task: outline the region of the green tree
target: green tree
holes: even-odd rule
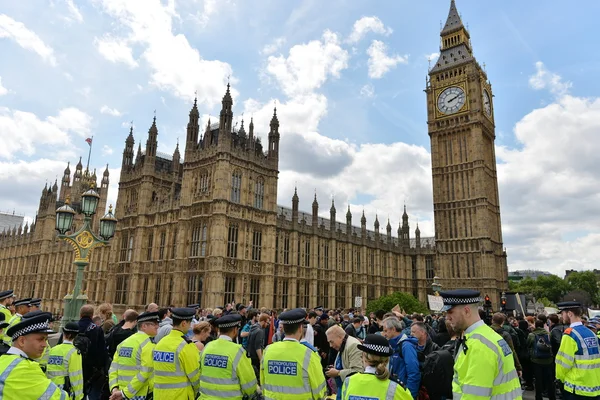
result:
[[[397,304],[408,313],[428,313],[429,311],[427,307],[413,296],[403,292],[393,292],[395,293],[383,296],[375,300],[369,301],[367,308],[368,313],[377,311],[381,309],[387,312],[392,310]]]
[[[573,290],[581,290],[589,294],[593,303],[598,304],[600,299],[598,291],[598,280],[596,274],[591,271],[584,271],[580,272],[574,272],[568,275],[567,280]]]
[[[511,286],[511,290],[512,290],[521,294],[531,294],[537,299],[545,298],[555,303],[560,301],[567,292],[571,290],[571,285],[566,281],[555,275],[544,275],[534,279],[528,277]]]

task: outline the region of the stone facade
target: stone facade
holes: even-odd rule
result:
[[[498,304],[501,292],[508,289],[506,253],[503,247],[494,141],[495,135],[492,88],[485,71],[478,63],[473,55],[470,37],[452,0],[448,19],[441,33],[441,49],[439,58],[429,73],[426,90],[427,97],[428,127],[431,143],[434,213],[437,252],[436,271],[444,288],[477,288],[492,298],[493,304]]]
[[[319,216],[319,204],[315,195],[310,214],[299,211],[299,194],[293,193],[291,208],[276,205],[280,138],[276,109],[271,120],[266,149],[254,134],[254,124],[233,128],[233,104],[228,84],[218,121],[201,128],[196,103],[190,110],[183,161],[178,146],[172,155],[157,153],[158,131],[155,118],[149,130],[144,150],[140,141],[136,152],[132,128],[126,138],[115,214],[119,221],[116,234],[109,246],[95,249],[84,278],[84,290],[93,302],[112,302],[119,311],[128,306],[139,308],[152,301],[164,306],[199,303],[204,307],[220,306],[233,301],[280,309],[294,307],[352,307],[356,297],[361,297],[363,308],[368,301],[397,290],[408,292],[425,301],[435,274],[442,277],[444,287],[475,287],[493,296],[506,287],[506,256],[502,248],[495,160],[493,116],[484,116],[480,99],[484,89],[492,94],[487,78],[466,47],[469,56],[447,68],[442,57],[454,47],[443,43],[441,59],[430,73],[427,91],[432,157],[436,238],[421,238],[418,225],[412,239],[406,208],[395,236],[388,220],[384,232],[377,218],[370,230],[363,212],[359,226],[354,226],[350,208],[343,223],[338,222],[335,205],[332,200],[328,219]],[[75,278],[71,246],[56,240],[54,211],[69,198],[76,209],[84,189],[94,185],[102,196],[98,209],[105,210],[109,178],[107,169],[98,187],[96,175],[83,170],[80,160],[72,180],[68,166],[59,191],[57,183],[43,190],[35,225],[0,235],[0,273],[4,278],[3,287],[14,289],[19,296],[42,296],[46,310],[60,311],[62,297],[72,289]],[[454,115],[441,115],[436,107],[437,97],[449,85],[459,85],[465,89],[469,102]],[[468,34],[464,27],[455,30],[452,4],[449,22],[453,29],[442,31],[442,39],[463,35],[463,43]],[[93,221],[97,228],[99,213]]]

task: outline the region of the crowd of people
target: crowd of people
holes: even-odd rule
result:
[[[90,400],[230,398],[303,399],[412,399],[427,400],[464,399],[520,399],[524,390],[535,390],[536,400],[548,399],[596,398],[600,393],[600,358],[597,335],[600,319],[586,320],[579,304],[564,305],[561,314],[514,317],[499,313],[492,314],[479,307],[479,293],[470,291],[454,291],[444,293],[445,312],[428,315],[404,313],[397,308],[364,314],[358,309],[327,310],[322,307],[277,311],[234,303],[211,309],[192,304],[182,308],[149,304],[142,313],[129,308],[117,319],[110,304],[81,307],[79,321],[66,324],[61,331],[60,344],[50,348],[47,339],[52,314],[41,312],[39,299],[16,299],[11,290],[0,293],[0,373],[0,398],[25,400],[31,398]]]

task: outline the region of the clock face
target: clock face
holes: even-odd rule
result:
[[[464,105],[466,101],[466,97],[465,93],[463,89],[459,87],[448,87],[439,95],[437,104],[439,111],[446,115],[453,114],[459,111]]]
[[[487,116],[491,116],[492,114],[492,110],[491,99],[489,94],[487,90],[484,90],[483,93],[483,104],[484,110]]]

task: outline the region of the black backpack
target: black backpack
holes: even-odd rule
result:
[[[547,359],[552,358],[553,354],[552,353],[552,349],[550,341],[548,334],[535,334],[533,349],[533,358],[538,359]]]
[[[443,396],[448,397],[452,397],[452,382],[454,371],[453,372],[454,359],[450,351],[443,349],[438,349],[425,356],[421,369],[421,385],[427,389],[427,392],[432,399],[440,398]]]
[[[91,340],[84,334],[86,333],[78,333],[74,339],[73,342],[74,347],[75,347],[82,356],[82,357],[86,357],[91,346]]]

